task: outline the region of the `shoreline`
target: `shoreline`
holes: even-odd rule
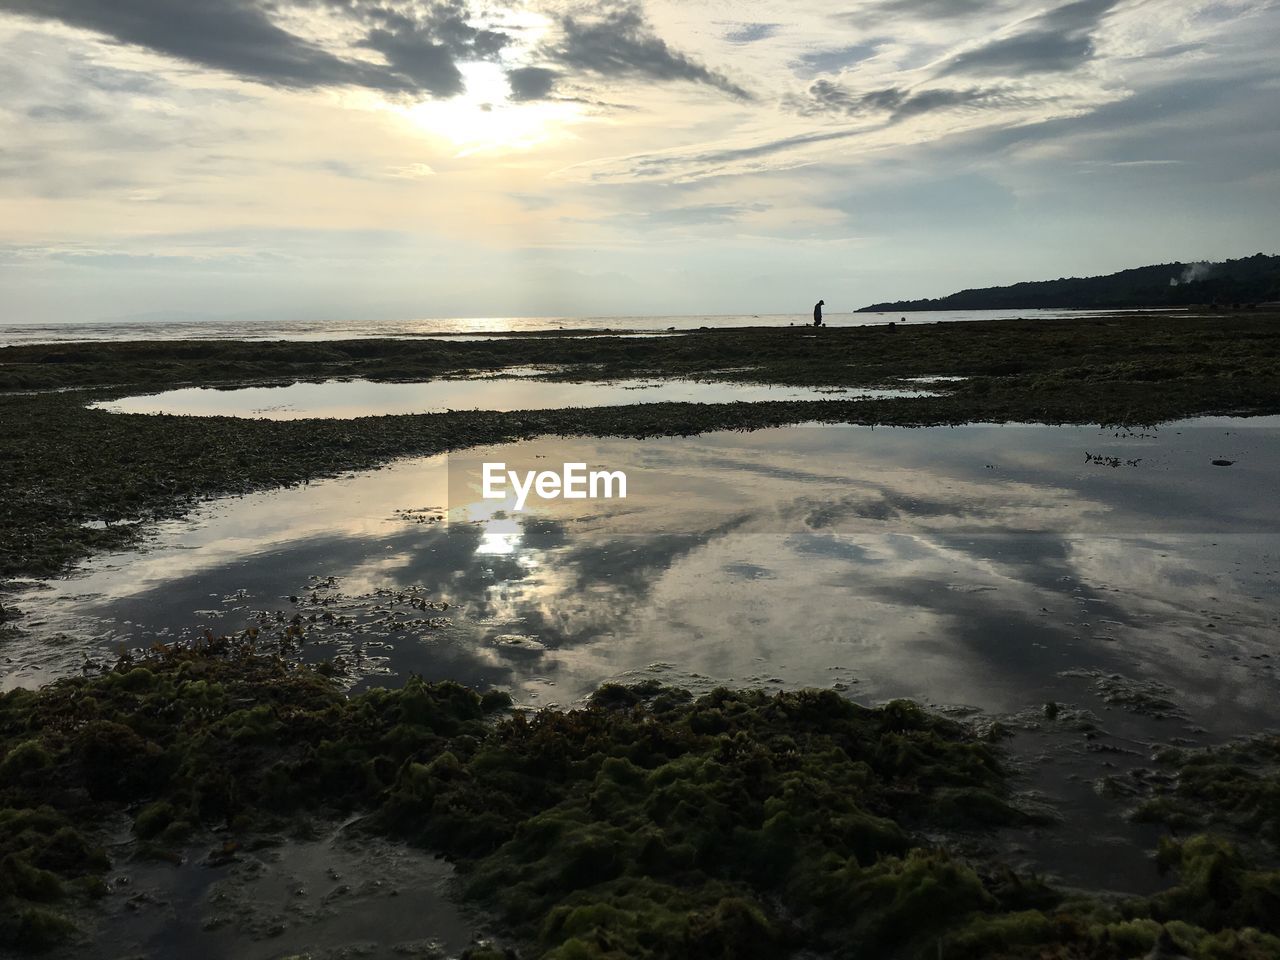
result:
[[[0,348],[48,343],[105,343],[132,340],[288,341],[301,343],[351,339],[401,339],[533,336],[665,335],[711,329],[771,329],[810,325],[807,311],[792,313],[746,313],[543,317],[448,317],[365,320],[295,320],[165,319],[133,320],[104,319],[72,322],[20,321],[0,322]],[[911,311],[934,314],[942,322],[979,322],[997,319],[1094,319],[1115,316],[1157,316],[1173,313],[1196,315],[1216,312],[1209,307],[1145,307],[1112,309],[1051,307],[984,310]],[[897,321],[902,311],[877,313],[856,309],[828,312],[835,326],[869,326]],[[47,340],[32,340],[27,331],[48,332]],[[90,335],[104,330],[115,334],[105,337]],[[877,319],[857,321],[869,315]]]

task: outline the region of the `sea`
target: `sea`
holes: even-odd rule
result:
[[[347,320],[277,321],[266,319],[242,319],[170,320],[162,318],[56,323],[18,320],[0,323],[0,346],[40,343],[202,339],[217,340],[307,341],[370,338],[421,338],[487,339],[505,334],[564,330],[587,336],[619,335],[650,336],[707,328],[778,327],[811,323],[810,313],[652,316],[588,316],[431,318],[392,320]],[[825,312],[824,319],[829,327],[870,326],[899,322],[923,324],[997,319],[1091,317],[1114,315],[1116,311],[1031,309],[1027,310],[977,310],[864,313]],[[1172,311],[1153,310],[1142,312],[1161,313]]]

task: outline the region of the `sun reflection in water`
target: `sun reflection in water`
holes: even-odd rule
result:
[[[486,530],[482,535],[475,552],[479,554],[490,555],[513,555],[517,553],[521,544],[522,536],[519,531],[513,532]]]

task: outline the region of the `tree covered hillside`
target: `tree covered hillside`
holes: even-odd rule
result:
[[[941,298],[880,303],[861,308],[860,312],[978,309],[1018,309],[1051,308],[1092,309],[1189,306],[1199,304],[1228,305],[1280,301],[1280,256],[1259,255],[1217,263],[1174,263],[1140,267],[1105,276],[1018,283],[1014,285],[966,290]]]

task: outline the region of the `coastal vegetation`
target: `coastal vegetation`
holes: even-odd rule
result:
[[[1068,309],[1124,309],[1218,305],[1239,309],[1280,301],[1280,256],[1259,255],[1222,262],[1170,263],[1130,269],[1104,276],[1023,282],[1007,286],[970,289],[939,298],[878,303],[861,309],[865,312],[945,310],[1064,308]]]

